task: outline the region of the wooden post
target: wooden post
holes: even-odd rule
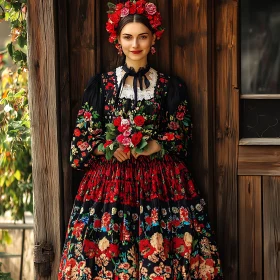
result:
[[[28,7],[28,53],[29,75],[29,102],[31,119],[33,174],[34,198],[35,203],[34,220],[35,225],[34,229],[36,250],[34,256],[36,272],[36,279],[56,279],[61,249],[61,235],[60,228],[61,223],[60,182],[61,178],[60,167],[59,148],[58,92],[56,40],[55,31],[55,8],[53,0],[46,0],[42,1],[30,0]]]

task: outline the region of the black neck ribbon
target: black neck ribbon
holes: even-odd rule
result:
[[[134,77],[133,78],[134,102],[134,109],[137,105],[138,98],[137,95],[137,85],[139,81],[140,90],[143,90],[143,79],[144,77],[144,82],[147,89],[150,85],[150,82],[146,76],[147,72],[150,70],[150,66],[148,65],[145,67],[141,67],[138,72],[134,72],[136,71],[132,68],[128,68],[127,64],[124,64],[122,68],[125,72],[125,73],[118,87],[117,93],[116,96],[116,104],[118,103],[119,97],[122,89],[125,84],[125,82],[129,75],[130,76]]]

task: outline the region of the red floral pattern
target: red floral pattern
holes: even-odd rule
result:
[[[84,280],[89,279],[127,279],[131,280],[170,279],[198,279],[202,280],[223,279],[216,243],[205,209],[205,202],[197,190],[187,167],[183,160],[187,153],[188,144],[191,137],[191,124],[186,100],[181,100],[174,113],[162,113],[163,100],[168,94],[169,77],[159,73],[154,99],[138,101],[136,112],[130,110],[131,100],[120,99],[118,104],[114,104],[116,87],[107,84],[116,85],[115,72],[102,75],[105,102],[103,118],[99,116],[97,105],[86,101],[79,112],[71,146],[71,165],[76,168],[86,167],[87,171],[78,189],[68,227],[59,270],[58,279]],[[151,137],[159,141],[164,151],[152,157],[139,157],[137,160],[133,158],[123,163],[101,157],[92,157],[92,151],[99,141],[111,146],[109,140],[104,140],[102,128],[108,123],[121,126],[120,107],[124,114],[134,114],[134,120],[140,127],[143,121],[142,117],[149,122]]]

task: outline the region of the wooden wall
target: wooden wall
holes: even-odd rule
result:
[[[154,0],[162,14],[166,31],[160,42],[156,44],[157,52],[155,56],[150,57],[150,64],[156,69],[165,73],[178,75],[186,81],[188,87],[194,126],[193,160],[192,169],[196,184],[206,199],[212,224],[217,233],[217,240],[221,254],[223,271],[227,280],[246,279],[279,279],[279,205],[279,151],[273,147],[264,148],[262,162],[252,156],[253,150],[240,144],[239,135],[239,101],[240,97],[239,82],[239,57],[238,20],[239,0]],[[31,0],[29,11],[29,29],[30,99],[32,112],[34,177],[36,219],[35,242],[49,241],[55,245],[55,258],[52,275],[49,279],[55,279],[62,243],[78,185],[83,173],[71,170],[69,163],[69,151],[73,128],[85,85],[89,78],[96,73],[112,69],[119,65],[121,61],[115,49],[108,41],[108,35],[105,29],[107,1],[99,0],[66,0],[54,1],[48,0],[38,4]],[[268,162],[265,169],[270,172],[263,173],[263,162]]]

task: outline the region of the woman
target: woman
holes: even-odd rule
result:
[[[85,90],[82,106],[79,112],[71,146],[71,163],[74,168],[87,170],[81,183],[76,197],[67,232],[59,274],[59,279],[209,279],[222,279],[219,256],[206,213],[204,211],[205,203],[194,186],[186,162],[188,144],[191,139],[191,126],[185,86],[181,80],[158,72],[148,65],[147,58],[150,51],[154,53],[155,40],[160,38],[163,32],[160,15],[154,3],[142,1],[128,1],[123,4],[109,5],[110,9],[106,28],[110,35],[109,41],[115,44],[120,53],[125,54],[125,64],[110,72],[97,75],[91,79]]]

